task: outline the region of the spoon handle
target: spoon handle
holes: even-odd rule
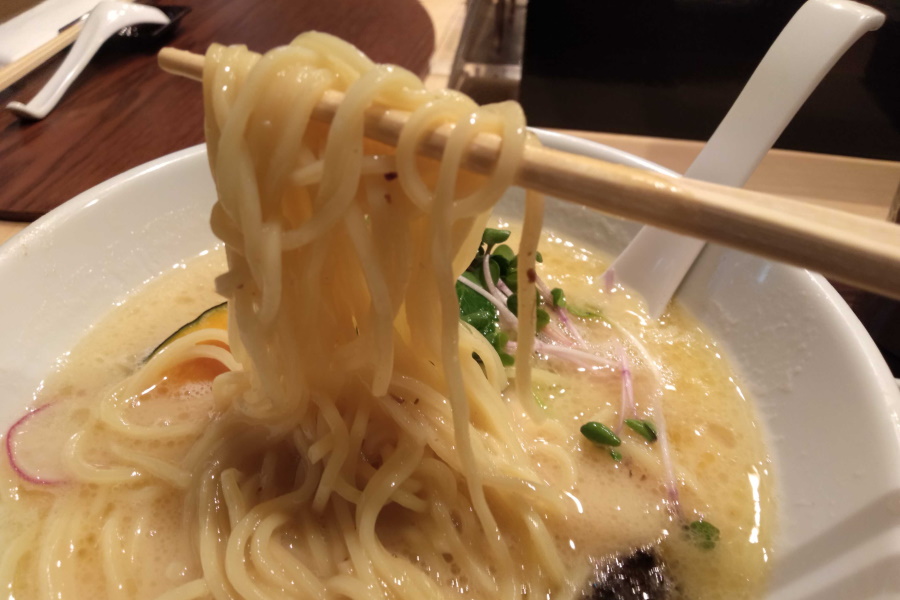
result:
[[[738,187],[743,186],[808,97],[843,54],[866,32],[878,29],[885,20],[884,15],[873,8],[847,0],[810,0],[803,5],[776,39],[735,102],[706,145],[685,173],[689,178]],[[644,296],[650,316],[655,319],[661,315],[706,242],[645,226],[610,267],[617,279],[637,290]]]
[[[685,173],[687,177],[737,187],[743,186],[781,134],[814,90],[843,54],[865,33],[879,29],[886,19],[884,14],[868,6],[851,1],[811,0],[802,6],[772,45],[708,143]]]
[[[104,1],[97,5],[87,18],[74,44],[61,65],[47,83],[27,105],[19,102],[11,102],[6,106],[19,116],[31,119],[42,119],[52,110],[74,81],[87,65],[105,41],[123,27],[139,23],[167,24],[170,20],[162,11],[154,7],[114,1]]]

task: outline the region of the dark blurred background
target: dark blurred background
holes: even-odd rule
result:
[[[803,0],[535,0],[525,2],[471,0],[465,41],[450,83],[486,101],[509,97],[520,99],[532,125],[684,139],[705,140],[710,136],[775,38],[802,4]],[[776,147],[870,158],[900,160],[900,0],[867,0],[888,17],[880,31],[867,34],[851,48],[820,85],[779,140]]]

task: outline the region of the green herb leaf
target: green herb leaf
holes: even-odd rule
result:
[[[541,263],[543,262],[543,258],[541,253],[538,251],[537,253],[536,251],[536,256],[535,258],[537,263]]]
[[[509,271],[504,279],[504,281],[511,290],[516,291],[518,284],[518,271],[511,266]]]
[[[509,338],[506,332],[498,329],[492,336],[488,338],[491,343],[495,349],[499,352],[504,351]]]
[[[706,550],[710,550],[715,547],[720,538],[720,530],[707,521],[702,520],[698,520],[690,523],[686,528],[688,534],[693,543],[700,548]]]
[[[553,288],[551,291],[553,306],[561,308],[566,306],[566,300],[564,292],[561,288]]]
[[[477,274],[470,271],[466,271],[462,273],[462,277],[466,278],[471,282],[476,284],[480,286],[482,285],[481,280]]]
[[[518,316],[518,299],[517,294],[513,293],[507,300],[507,306],[514,315]]]
[[[623,457],[621,453],[617,450],[611,447],[609,451],[611,458],[617,462],[621,462],[621,461]]]
[[[655,426],[648,420],[625,419],[624,423],[630,428],[643,437],[649,442],[654,442],[659,438]]]
[[[536,330],[540,331],[549,324],[550,318],[549,313],[545,310],[541,308],[537,308],[536,321]]]
[[[456,282],[456,291],[459,302],[459,313],[460,319],[470,324],[477,329],[487,338],[499,327],[499,313],[492,303],[486,298],[461,282]],[[463,273],[464,277],[479,284],[477,276],[471,273]]]
[[[590,421],[581,426],[580,431],[585,437],[596,444],[616,447],[621,445],[621,439],[608,427],[602,423]]]
[[[472,326],[476,329],[482,332],[494,324],[496,313],[495,308],[493,311],[483,310],[479,310],[461,315],[461,319]]]
[[[509,264],[515,259],[516,255],[514,251],[509,245],[503,244],[493,249],[492,256],[499,256],[505,258]]]
[[[502,278],[508,274],[510,269],[509,265],[509,261],[504,257],[493,253],[489,259],[491,263],[496,263],[499,269],[499,277]],[[493,266],[491,266],[492,272],[493,270]]]
[[[486,228],[483,233],[482,242],[490,248],[492,246],[506,241],[510,236],[511,232],[507,230],[503,230],[491,228]]]
[[[456,287],[457,294],[460,304],[460,316],[462,316],[484,310],[484,311],[496,313],[496,309],[488,299],[460,282],[457,282]]]
[[[499,356],[501,360],[501,362],[505,367],[514,366],[515,362],[515,357],[505,352],[498,352]]]
[[[602,312],[598,309],[580,308],[567,303],[566,307],[569,313],[577,317],[588,319],[604,319]]]

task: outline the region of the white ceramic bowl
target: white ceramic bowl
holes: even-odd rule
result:
[[[830,285],[820,276],[712,245],[704,251],[678,296],[727,350],[747,389],[756,398],[770,434],[781,493],[780,514],[781,528],[770,595],[774,599],[834,599],[900,597],[900,501],[900,440],[898,436],[900,394],[875,346],[851,311]],[[149,279],[215,244],[206,222],[215,195],[203,147],[193,147],[138,167],[82,194],[42,218],[0,248],[0,423],[5,429],[32,399],[32,394],[57,361],[114,303]],[[638,226],[606,217],[577,206],[550,201],[546,225],[592,241],[612,254],[622,249]],[[559,148],[664,172],[660,167],[610,148],[554,134],[541,134],[545,141]],[[517,213],[521,192],[513,190],[501,204],[502,212]]]

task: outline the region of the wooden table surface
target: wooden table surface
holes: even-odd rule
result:
[[[202,97],[198,84],[160,72],[153,52],[131,53],[101,51],[45,120],[29,123],[17,120],[8,110],[0,111],[0,220],[30,221],[77,194],[117,174],[165,154],[202,142]],[[350,41],[376,61],[398,64],[425,76],[434,46],[434,29],[425,9],[415,0],[233,0],[218,2],[195,0],[164,0],[165,4],[189,5],[192,11],[184,18],[170,45],[202,54],[211,42],[230,44],[242,43],[259,52],[287,43],[302,31],[315,30],[332,33]],[[61,61],[62,55],[0,94],[0,107],[12,100],[30,101]],[[7,225],[2,232],[16,227]]]

